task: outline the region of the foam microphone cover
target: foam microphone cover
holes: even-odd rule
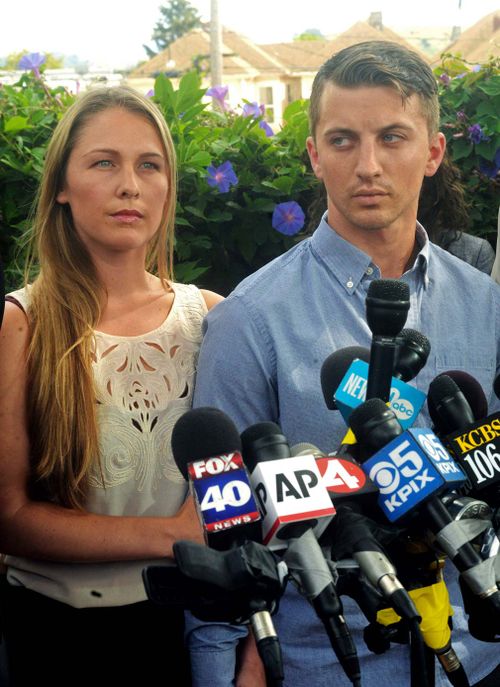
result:
[[[369,286],[366,301],[366,311],[367,321],[373,336],[380,336],[395,337],[401,332],[406,321],[410,305],[410,297],[409,286],[405,282],[394,279],[381,279],[372,281]]]
[[[469,423],[487,416],[488,412],[488,403],[483,390],[478,381],[466,372],[455,370],[451,370],[441,374],[432,381],[429,387],[427,402],[430,417],[435,427],[442,427],[444,419],[438,408],[450,398],[455,397],[463,404],[467,414],[467,406],[469,406],[468,413],[464,418],[460,426],[448,427],[448,432],[457,430]]]
[[[186,480],[188,475],[188,464],[200,460],[233,452],[241,452],[241,441],[239,433],[233,421],[221,410],[211,407],[200,407],[188,411],[177,420],[172,433],[172,447],[174,459],[179,470]]]
[[[241,437],[243,456],[246,467],[252,472],[256,466],[258,462],[290,457],[290,449],[286,438],[282,433],[281,427],[273,422],[261,422],[250,426],[242,432]]]
[[[398,336],[399,346],[394,369],[394,375],[403,381],[407,382],[415,378],[420,371],[426,364],[431,348],[429,339],[424,335],[416,330],[408,328],[402,330]]]
[[[323,362],[321,370],[321,384],[323,395],[327,408],[331,410],[337,410],[334,395],[339,386],[341,381],[352,363],[356,358],[369,363],[370,357],[370,350],[364,347],[358,346],[350,346],[338,350],[329,355]]]

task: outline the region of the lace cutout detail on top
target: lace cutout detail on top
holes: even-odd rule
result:
[[[175,422],[191,406],[195,375],[195,369],[201,338],[201,324],[207,308],[197,287],[173,284],[175,296],[171,311],[162,325],[154,331],[139,336],[121,337],[96,331],[93,356],[100,435],[101,460],[105,487],[115,487],[131,481],[139,492],[148,488],[154,491],[163,477],[178,483],[184,482],[174,462],[171,447],[171,434]],[[93,489],[102,488],[102,477],[96,465],[91,474],[90,484]]]

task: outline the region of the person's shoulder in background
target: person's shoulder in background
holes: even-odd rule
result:
[[[438,245],[445,249],[452,254],[468,263],[484,273],[490,276],[495,258],[495,252],[490,244],[486,239],[464,232],[458,232],[448,229],[444,229],[440,232]]]
[[[492,269],[491,273],[491,277],[500,285],[500,207],[499,205],[498,220],[497,238],[496,257]]]

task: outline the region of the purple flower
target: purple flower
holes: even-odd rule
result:
[[[471,69],[472,72],[477,72],[481,71],[481,65],[479,64],[475,64]]]
[[[465,112],[463,111],[457,111],[456,114],[456,118],[461,121],[465,121],[467,118],[467,116]]]
[[[225,100],[228,94],[228,86],[218,85],[220,86],[214,86],[206,90],[206,95],[211,97],[215,99],[218,103],[222,111],[225,111],[229,109],[229,105]]]
[[[500,170],[500,148],[497,148],[493,161],[488,161],[483,158],[480,159],[479,168],[482,174],[487,176],[492,179],[496,178],[496,177]]]
[[[243,109],[242,113],[244,117],[248,117],[257,118],[263,116],[265,112],[265,105],[260,105],[255,101],[251,103],[246,103],[243,105]]]
[[[268,123],[264,120],[259,121],[259,127],[265,131],[267,137],[270,137],[274,135],[274,133],[272,129]]]
[[[207,168],[207,174],[206,178],[209,185],[213,187],[217,187],[220,193],[225,193],[229,191],[231,185],[237,185],[238,179],[230,162],[227,161],[218,167],[211,165]]]
[[[150,89],[145,95],[146,95],[146,97],[150,98],[154,96],[154,89]]]
[[[293,201],[281,203],[275,206],[272,217],[272,226],[279,232],[285,235],[291,236],[297,233],[304,226],[305,216],[303,210],[297,202]]]
[[[20,60],[18,64],[18,69],[32,70],[36,77],[40,79],[40,72],[39,67],[44,63],[46,59],[44,55],[39,53],[31,53],[23,56]]]
[[[468,137],[471,142],[475,144],[479,144],[481,142],[490,140],[488,136],[485,135],[480,125],[478,124],[473,124],[472,126],[468,127],[468,131],[469,135]]]
[[[448,74],[444,73],[440,75],[439,80],[444,84],[442,85],[448,86],[451,80],[450,76]]]

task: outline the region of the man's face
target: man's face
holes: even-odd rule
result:
[[[425,117],[422,113],[419,96],[413,94],[404,102],[396,90],[386,86],[346,88],[329,83],[325,85],[320,106],[320,114],[315,133],[315,139],[308,138],[307,145],[314,173],[324,182],[328,197],[328,223],[347,240],[355,239],[356,234],[389,228],[414,232],[419,194],[424,176],[432,176],[438,168],[444,154],[445,140],[442,134],[429,135]]]

